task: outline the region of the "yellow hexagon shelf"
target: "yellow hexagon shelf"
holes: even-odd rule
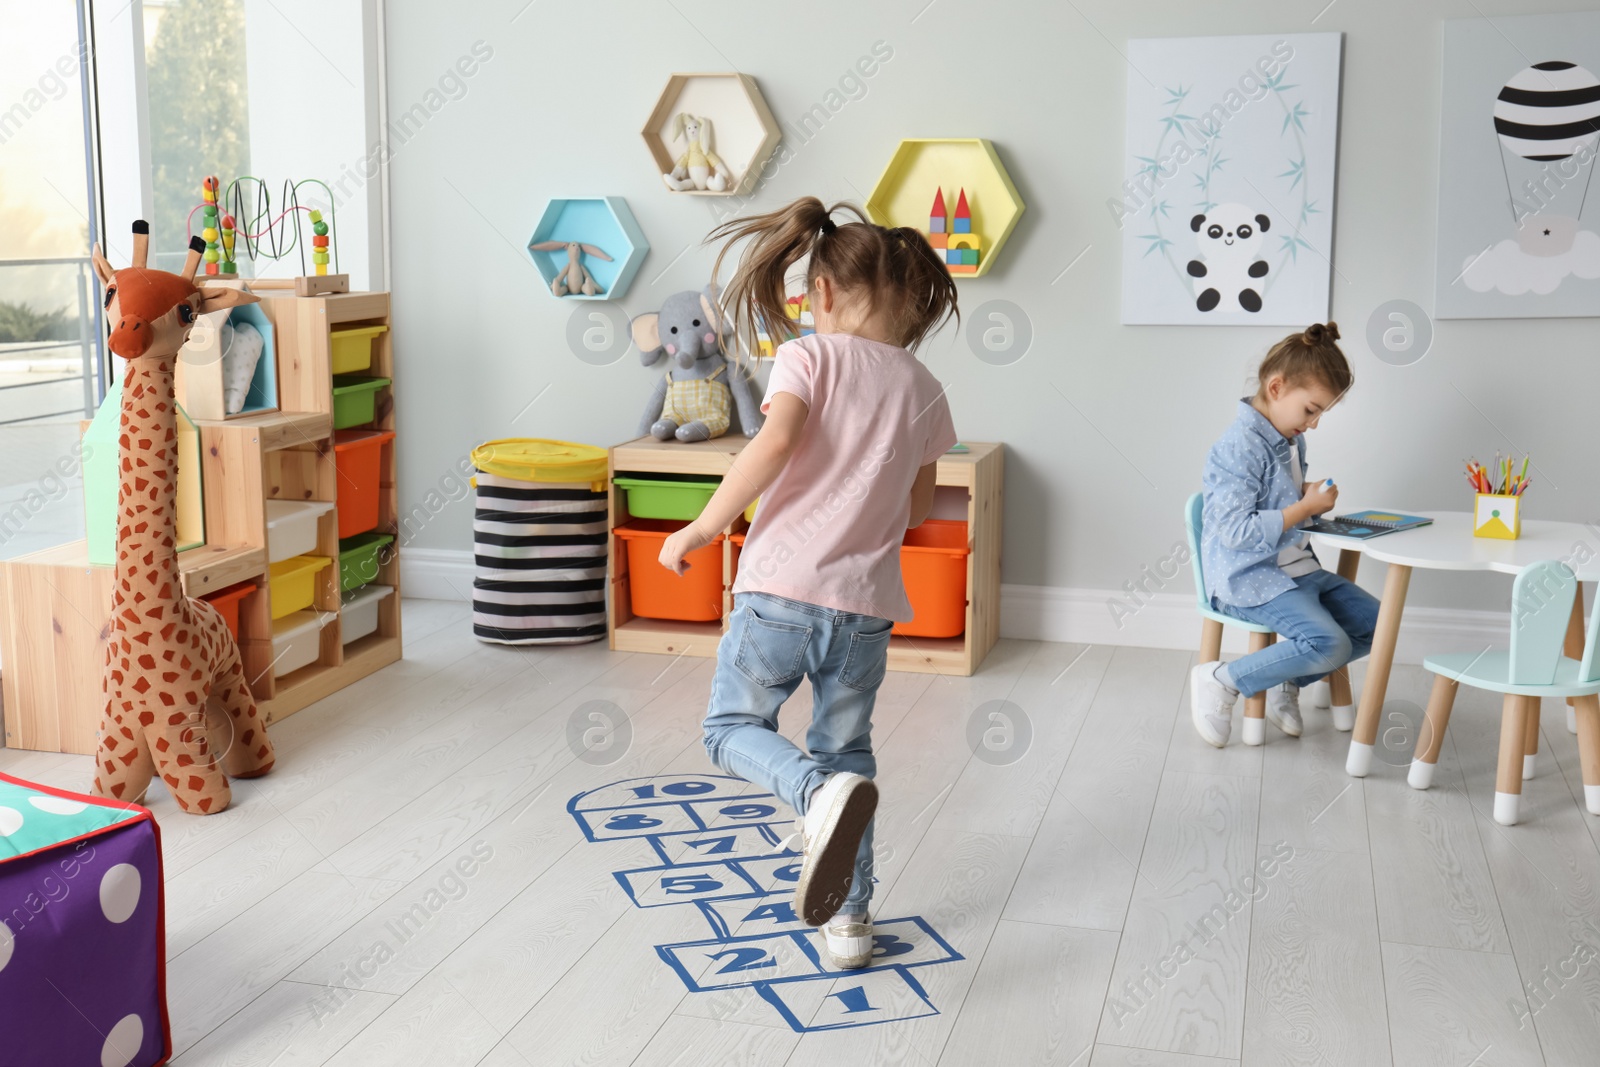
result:
[[[641,133],[668,189],[693,195],[734,195],[746,190],[781,139],[781,132],[753,77],[738,73],[680,73],[671,75]]]
[[[909,226],[923,231],[956,279],[987,274],[1026,207],[990,140],[939,138],[902,140],[866,202],[867,212],[877,224],[890,227]]]

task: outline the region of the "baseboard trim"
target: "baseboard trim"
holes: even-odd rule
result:
[[[1192,595],[1173,593],[1142,594],[1138,606],[1122,591],[1006,584],[1001,586],[1001,637],[1045,641],[1194,650],[1199,643],[1199,620]],[[1427,655],[1467,649],[1504,648],[1508,640],[1505,612],[1413,607],[1406,610],[1396,653],[1398,663],[1420,663]],[[407,548],[400,553],[402,589],[407,597],[470,602],[475,563],[471,551]],[[1224,634],[1224,650],[1244,652],[1244,632],[1229,627]]]
[[[475,568],[474,554],[468,551],[416,548],[405,547],[399,554],[401,585],[404,596],[413,598],[470,602]]]
[[[1196,650],[1201,632],[1193,594],[1161,593],[1141,596],[1137,606],[1124,591],[1031,586],[1006,584],[1001,586],[1001,637],[1050,641]],[[1396,662],[1417,664],[1430,655],[1467,649],[1505,648],[1509,639],[1505,612],[1410,607],[1405,611],[1396,651]],[[1229,627],[1224,630],[1224,651],[1246,651],[1245,632]]]

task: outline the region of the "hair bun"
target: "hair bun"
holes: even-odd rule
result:
[[[1309,345],[1319,345],[1325,342],[1335,342],[1339,340],[1340,334],[1336,323],[1330,321],[1326,324],[1315,323],[1308,327],[1301,335],[1302,341]]]

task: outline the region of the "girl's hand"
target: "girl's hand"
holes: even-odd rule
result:
[[[665,540],[659,559],[660,564],[681,577],[689,566],[683,561],[686,555],[710,543],[712,539],[698,530],[695,524],[690,525],[672,534]]]
[[[1337,485],[1329,486],[1320,481],[1310,484],[1303,499],[1309,515],[1315,516],[1321,515],[1336,508],[1339,491]]]

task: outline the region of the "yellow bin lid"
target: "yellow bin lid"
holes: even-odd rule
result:
[[[608,451],[600,447],[546,439],[510,438],[487,442],[472,450],[471,461],[478,471],[496,476],[531,482],[587,482],[599,487],[608,479]]]

